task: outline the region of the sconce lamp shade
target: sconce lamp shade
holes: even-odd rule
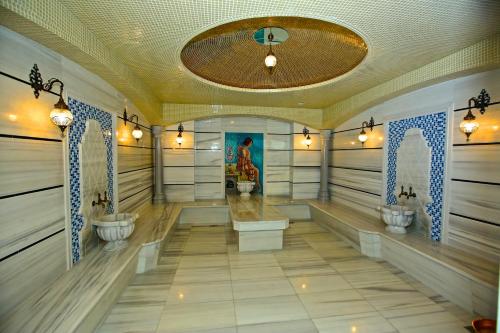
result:
[[[471,134],[476,131],[479,127],[479,123],[475,120],[476,118],[472,113],[470,109],[469,110],[469,111],[462,122],[461,122],[459,126],[461,131],[467,136],[467,141],[469,141],[470,137]]]
[[[308,134],[304,142],[307,147],[310,148],[308,147],[312,144],[312,140],[309,134]]]
[[[180,147],[183,141],[182,135],[183,134],[179,133],[176,139],[176,141],[179,145]]]
[[[54,124],[59,127],[63,135],[66,128],[72,123],[74,118],[67,105],[63,99],[61,95],[58,101],[54,106],[54,107],[50,113],[49,117]]]
[[[365,131],[364,130],[363,128],[358,136],[358,140],[363,144],[368,140],[368,137]]]
[[[143,134],[143,133],[138,124],[136,124],[132,132],[132,136],[138,141],[142,138]]]

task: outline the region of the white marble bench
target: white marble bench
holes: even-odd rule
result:
[[[266,205],[261,196],[254,195],[247,199],[243,199],[239,196],[235,195],[228,195],[227,197],[233,228],[237,233],[238,237],[238,247],[240,252],[249,251],[283,249],[283,230],[289,227],[289,218],[274,207],[270,205]]]
[[[454,303],[471,312],[475,312],[487,317],[496,318],[499,275],[499,269],[498,262],[492,262],[486,259],[451,246],[425,238],[417,233],[395,234],[385,231],[385,226],[381,220],[340,204],[315,200],[308,200],[313,220],[336,233],[361,251],[365,255],[372,257],[382,258],[419,280]]]

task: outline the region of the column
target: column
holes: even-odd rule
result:
[[[319,199],[322,201],[326,201],[330,198],[328,185],[329,169],[330,142],[331,134],[331,130],[320,130],[321,151],[321,155],[320,178],[320,182]]]
[[[154,138],[154,154],[153,158],[154,162],[154,186],[153,203],[162,203],[166,202],[166,199],[163,188],[163,161],[162,142],[162,138],[163,126],[153,125],[152,127],[152,131]]]

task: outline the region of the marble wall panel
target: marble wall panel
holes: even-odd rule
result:
[[[194,128],[195,132],[221,132],[222,128],[221,122],[221,118],[211,118],[207,119],[203,119],[197,120],[194,123]]]
[[[163,166],[194,166],[194,149],[163,149]]]
[[[451,189],[450,212],[470,217],[487,221],[500,226],[500,199],[500,186],[456,181],[451,181]]]
[[[486,112],[482,115],[479,112],[479,110],[473,110],[473,114],[476,116],[476,120],[479,124],[478,130],[471,135],[469,143],[466,141],[466,137],[460,129],[459,124],[467,113],[467,111],[454,112],[453,119],[454,123],[453,130],[453,143],[456,144],[479,143],[496,142],[500,142],[500,104],[496,104],[488,107]],[[492,94],[491,90],[489,94]]]
[[[152,166],[152,150],[144,148],[130,147],[118,146],[118,173],[147,168]]]
[[[222,135],[219,131],[218,133],[195,133],[195,148],[198,149],[214,149],[212,150],[224,149],[223,144],[223,140]]]
[[[196,183],[195,186],[195,199],[223,199],[225,196],[223,185],[223,183]]]
[[[0,133],[4,134],[47,138],[60,140],[60,131],[57,127],[53,125],[48,116],[55,101],[55,96],[50,94],[41,93],[39,99],[34,99],[33,92],[25,83],[18,82],[4,76],[0,76],[0,85],[3,89],[0,89]],[[25,78],[28,75],[30,68],[26,67]]]
[[[309,135],[310,137],[312,142],[308,149],[307,145],[306,147],[305,141],[306,137],[305,138],[303,134],[293,134],[293,149],[296,150],[309,150],[311,151],[316,150],[320,150],[321,149],[321,145],[320,134],[310,133]]]
[[[124,198],[123,200],[119,201],[119,212],[135,212],[140,211],[144,204],[151,202],[153,193],[152,185],[143,189],[136,193],[132,196]]]
[[[364,147],[366,148],[383,147],[384,141],[384,126],[375,126],[371,132],[369,128],[365,129],[368,139],[363,146],[358,139],[358,136],[361,130],[359,129],[352,130],[335,133],[332,134],[333,144],[330,148],[336,149],[340,149],[359,148]]]
[[[293,195],[293,199],[315,199],[318,197],[319,189],[319,183],[299,184],[294,183],[292,186]]]
[[[58,142],[4,138],[0,138],[0,196],[24,192],[63,184],[63,178],[62,143]]]
[[[0,200],[0,227],[2,231],[0,234],[0,259],[42,239],[65,227],[64,203],[64,189],[61,187],[54,189],[17,196]]]
[[[455,146],[453,149],[451,173],[451,178],[470,180],[476,181],[500,183],[500,144],[496,145],[483,145]]]
[[[293,155],[293,165],[296,166],[317,166],[319,167],[321,163],[321,156],[320,151],[304,151],[294,150]]]
[[[315,167],[314,168],[310,167],[293,167],[293,182],[296,183],[319,183],[320,181],[320,169]]]
[[[290,123],[288,122],[281,121],[272,119],[266,119],[267,127],[267,133],[272,134],[270,133],[277,134],[290,134],[292,128]]]
[[[190,148],[194,148],[194,134],[195,133],[186,131],[182,133],[182,136],[183,140],[181,145],[180,147],[176,140],[178,136],[178,131],[165,131],[162,135],[162,147],[165,148],[177,149],[178,148],[186,149]]]
[[[289,151],[276,151],[266,150],[264,153],[264,162],[266,166],[288,166],[290,165],[292,153]]]
[[[291,192],[291,184],[288,182],[276,182],[272,183],[266,183],[265,192],[266,190],[266,195],[271,196],[289,196]]]
[[[330,167],[330,174],[329,181],[336,184],[345,186],[356,189],[362,190],[380,195],[382,188],[382,173],[369,171],[357,170],[346,169]]]
[[[212,167],[195,167],[194,174],[194,179],[196,183],[205,182],[222,182],[224,178],[223,170],[221,166],[216,166]]]
[[[135,127],[135,123],[127,122],[126,126],[121,118],[117,118],[117,126],[116,130],[117,136],[117,141],[118,145],[143,147],[147,147],[152,148],[152,136],[149,127],[145,127],[142,122],[139,122],[141,131],[142,130],[143,134],[142,138],[138,141],[132,136],[132,132]],[[144,119],[141,120],[144,121]]]
[[[194,201],[195,189],[195,185],[164,185],[164,191],[169,202],[181,202]]]
[[[223,150],[195,150],[195,165],[208,166],[219,166],[223,164],[223,160],[224,156],[223,154]]]
[[[266,134],[264,141],[265,149],[291,150],[291,136],[287,134],[288,135],[272,134]]]
[[[172,185],[173,184],[194,184],[194,167],[164,167],[164,184]]]
[[[380,217],[380,214],[377,210],[381,203],[381,197],[379,196],[354,190],[332,184],[329,185],[330,191],[332,201],[340,203],[376,217]]]
[[[495,261],[500,257],[500,227],[490,224],[484,223],[470,219],[450,214],[449,219],[448,240],[450,245],[458,247],[462,249],[467,248],[469,252],[479,253],[483,256],[486,256]]]
[[[221,119],[221,123],[222,129],[226,132],[237,132],[260,133],[265,133],[267,125],[265,118],[251,117],[225,117]]]
[[[153,169],[151,168],[147,169],[129,172],[118,175],[119,200],[122,200],[142,190],[147,187],[152,187]]]
[[[286,167],[276,166],[268,166],[266,169],[266,181],[269,182],[275,182],[284,181],[288,182],[290,179],[290,167],[284,166]]]
[[[383,149],[363,149],[361,150],[339,150],[331,151],[330,157],[331,157],[330,165],[335,166],[342,167],[346,167],[359,169],[374,170],[381,171],[382,169]]]
[[[66,271],[66,249],[65,232],[63,231],[44,241],[30,247],[14,256],[0,262],[0,284],[2,291],[0,294],[0,318],[27,297],[45,287]]]

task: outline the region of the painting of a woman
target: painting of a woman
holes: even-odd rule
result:
[[[259,169],[252,163],[251,153],[249,149],[253,143],[253,139],[250,137],[246,137],[243,141],[238,147],[238,152],[237,171],[239,171],[241,175],[245,175],[249,181],[255,181],[255,189],[258,191],[260,187],[259,175],[260,175]]]

